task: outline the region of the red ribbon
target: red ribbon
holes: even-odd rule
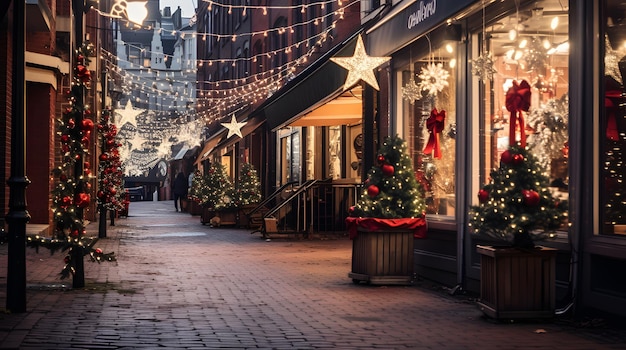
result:
[[[619,99],[623,97],[620,91],[609,90],[605,94],[605,109],[608,115],[607,117],[606,138],[612,141],[616,141],[619,140],[619,136],[615,114],[615,109],[616,105],[613,101],[613,99]]]
[[[429,117],[426,122],[426,126],[430,133],[429,139],[426,146],[423,151],[424,155],[429,155],[434,152],[433,157],[439,159],[442,157],[440,145],[439,133],[443,132],[446,113],[444,109],[439,112],[434,108],[431,112]]]
[[[516,123],[519,123],[520,135],[520,145],[523,149],[526,145],[526,138],[524,120],[522,112],[528,112],[530,105],[531,92],[529,83],[524,79],[519,85],[516,81],[513,81],[513,86],[506,92],[506,107],[509,112],[511,112],[509,138],[509,145],[514,146],[516,142]]]

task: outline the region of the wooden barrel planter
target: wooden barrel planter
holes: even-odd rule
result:
[[[510,247],[498,247],[477,245],[477,250],[481,257],[481,266],[480,299],[478,303],[479,307],[484,314],[495,319],[520,319],[553,318],[555,310],[555,270],[557,249],[542,247],[536,247],[532,249],[521,249]]]
[[[388,285],[392,284],[407,285],[413,282],[413,254],[414,239],[426,237],[426,221],[422,219],[388,219],[366,218],[354,218],[348,217],[346,222],[353,243],[352,260],[352,269],[348,275],[354,283],[366,282],[371,284]]]

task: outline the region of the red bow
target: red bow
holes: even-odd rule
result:
[[[526,136],[523,116],[522,111],[529,111],[531,94],[530,86],[526,80],[524,80],[518,85],[517,81],[513,81],[513,85],[506,93],[506,109],[511,112],[510,128],[509,135],[509,144],[514,147],[516,140],[516,122],[519,122],[520,134],[520,145],[523,149],[526,145]]]
[[[430,155],[434,151],[433,157],[439,159],[442,157],[440,148],[439,133],[443,132],[446,113],[444,109],[438,112],[436,108],[431,111],[430,117],[426,121],[427,128],[430,133],[429,139],[425,148],[422,152],[426,155]]]
[[[615,113],[616,109],[616,105],[619,104],[619,99],[623,98],[620,91],[609,90],[605,92],[605,109],[607,113],[607,117],[606,138],[612,141],[616,141],[619,140],[619,136],[616,119]],[[613,99],[618,99],[617,104],[613,102]]]

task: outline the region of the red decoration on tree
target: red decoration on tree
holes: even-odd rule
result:
[[[429,155],[433,154],[433,158],[440,159],[442,156],[440,144],[439,134],[443,131],[445,122],[446,112],[445,110],[438,111],[435,107],[431,112],[429,117],[426,122],[427,128],[430,134],[429,139],[426,146],[423,151],[424,155]]]
[[[380,154],[377,157],[377,161],[379,164],[383,164],[385,163],[385,159],[384,155]]]
[[[522,190],[522,192],[524,199],[524,204],[528,205],[529,206],[536,206],[540,203],[540,198],[539,193],[533,190]]]
[[[382,171],[385,176],[391,176],[394,174],[395,170],[395,169],[392,165],[388,164],[385,164],[381,166],[382,170]]]
[[[484,189],[480,189],[482,190],[479,190],[478,195],[479,202],[483,203],[487,201],[489,196],[489,192]]]
[[[516,142],[516,124],[519,123],[520,135],[520,145],[522,148],[526,147],[526,140],[524,119],[522,112],[528,112],[530,105],[531,91],[529,83],[525,80],[518,84],[517,81],[513,81],[513,86],[506,92],[506,107],[509,112],[511,112],[509,136],[509,142],[510,146],[514,146]]]
[[[376,197],[379,193],[380,190],[379,189],[376,185],[371,185],[367,188],[367,192],[370,197]]]
[[[522,154],[515,154],[513,157],[513,164],[518,165],[519,165],[524,162],[524,158]]]
[[[511,164],[511,163],[513,160],[513,154],[509,151],[511,150],[505,150],[501,155],[501,162],[505,164]]]

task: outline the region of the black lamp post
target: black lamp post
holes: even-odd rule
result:
[[[25,88],[25,0],[14,0],[13,4],[12,83],[11,141],[11,164],[10,177],[7,182],[10,189],[9,202],[9,211],[6,216],[8,227],[8,254],[7,277],[7,290],[6,309],[13,313],[22,313],[26,311],[26,224],[30,218],[27,208],[25,191],[30,182],[25,174],[26,139],[25,134],[26,127]]]

